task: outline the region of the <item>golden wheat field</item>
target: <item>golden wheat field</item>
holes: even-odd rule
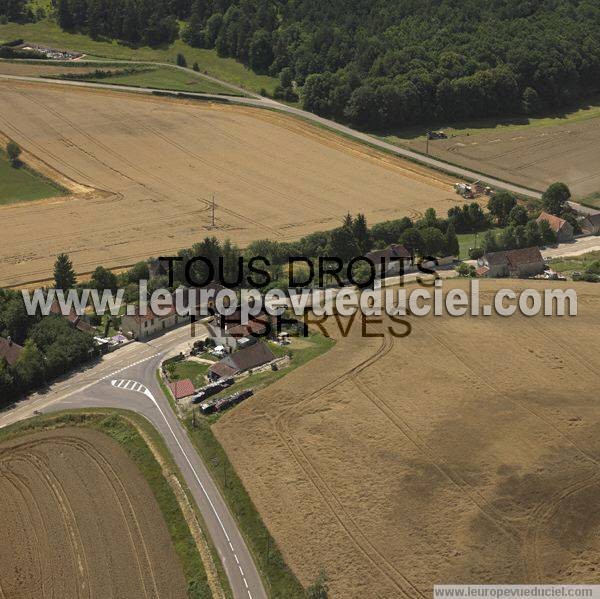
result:
[[[395,338],[386,331],[390,321],[368,326],[368,333],[382,333],[382,337],[364,338],[356,324],[344,339],[331,321],[326,325],[338,343],[325,355],[295,371],[224,416],[213,428],[290,565],[304,584],[310,584],[322,567],[330,579],[331,597],[362,598],[429,597],[434,583],[600,583],[600,319],[600,286],[576,282],[579,314],[575,317],[409,317],[413,330],[407,338]],[[500,287],[543,289],[548,282],[482,281],[482,304]],[[466,285],[466,281],[446,281],[445,289]]]
[[[114,441],[99,432],[77,428],[64,428],[58,430],[28,434],[0,444],[0,536],[3,540],[0,556],[0,597],[186,597],[186,583],[166,525],[150,487],[129,457]]]
[[[72,190],[72,196],[0,207],[0,285],[16,285],[50,277],[54,258],[59,251],[69,253],[79,273],[90,272],[99,264],[109,267],[127,266],[152,255],[169,254],[211,235],[234,240],[242,246],[255,239],[292,240],[308,233],[336,227],[346,213],[364,212],[370,222],[419,215],[430,206],[442,213],[461,199],[453,193],[449,177],[375,151],[295,119],[266,110],[141,96],[126,93],[79,89],[48,83],[1,82],[0,87],[0,134],[18,141],[34,166]],[[212,227],[212,200],[215,194],[215,223]]]

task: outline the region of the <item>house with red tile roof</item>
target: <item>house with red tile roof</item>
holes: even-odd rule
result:
[[[190,396],[194,394],[195,390],[193,383],[190,379],[184,379],[177,381],[171,382],[169,385],[171,391],[175,399],[181,399]]]
[[[556,234],[558,243],[560,243],[573,241],[574,237],[574,228],[569,222],[555,215],[544,212],[542,212],[535,222],[539,223],[543,221],[547,222],[551,230]]]

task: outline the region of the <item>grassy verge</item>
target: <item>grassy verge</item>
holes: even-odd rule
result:
[[[381,134],[381,138],[392,143],[404,143],[408,141],[420,139],[424,140],[427,130],[433,128],[442,130],[449,136],[460,136],[519,131],[534,128],[555,126],[565,124],[570,124],[600,117],[600,98],[594,97],[589,100],[585,106],[574,106],[559,112],[551,112],[538,116],[528,117],[524,116],[478,119],[455,123],[451,125],[439,125],[409,127],[386,134]]]
[[[589,207],[593,208],[600,209],[600,192],[596,192],[580,200],[580,203]]]
[[[65,195],[65,191],[60,187],[51,183],[49,180],[39,175],[32,169],[24,165],[18,168],[13,168],[5,157],[3,152],[0,151],[0,205],[4,205],[27,201],[37,200],[50,197]]]
[[[201,71],[215,77],[258,93],[263,88],[271,94],[278,83],[278,79],[264,75],[258,75],[234,59],[218,57],[215,50],[193,48],[178,40],[168,47],[154,48],[146,47],[132,48],[119,44],[115,41],[96,41],[84,35],[63,32],[54,21],[45,20],[34,23],[21,24],[9,23],[0,26],[0,39],[10,40],[23,38],[27,41],[66,50],[81,52],[93,57],[135,61],[147,61],[175,63],[178,52],[184,54],[189,65],[198,62]]]
[[[212,432],[211,426],[220,416],[200,417],[193,419],[191,415],[183,420],[192,441],[205,463],[235,517],[264,580],[269,596],[284,599],[304,598],[305,594],[302,586],[286,564],[281,553],[231,464],[225,451]],[[227,394],[236,388],[261,388],[273,383],[293,370],[327,351],[334,345],[334,341],[317,334],[312,334],[306,339],[294,339],[290,347],[293,355],[290,366],[279,371],[271,371],[253,375],[228,389]],[[294,342],[304,345],[300,348],[294,349]]]
[[[584,272],[593,263],[600,260],[600,251],[595,251],[577,256],[565,257],[558,258],[550,261],[550,265],[553,270],[557,272],[569,275],[575,272]]]
[[[171,407],[175,414],[179,413],[178,412],[176,402],[170,390],[164,382],[160,375],[158,371],[156,373],[156,377],[161,390],[167,399]]]
[[[135,427],[139,427],[150,439],[172,471],[178,471],[158,433],[142,418],[132,413],[119,410],[102,410],[97,410],[65,412],[37,417],[0,430],[0,439],[4,440],[25,434],[48,429],[69,426],[84,427],[99,431],[109,436],[121,446],[136,465],[148,483],[155,497],[170,533],[174,548],[180,560],[188,586],[188,594],[191,599],[202,599],[212,597],[202,560],[177,500],[169,484],[163,475],[161,466],[155,459],[150,449]],[[128,420],[136,422],[134,427]]]
[[[79,80],[117,85],[153,88],[157,89],[199,93],[204,93],[242,96],[230,89],[191,73],[170,67],[158,67],[127,74],[116,73],[111,77],[94,77],[91,71],[90,76]],[[70,77],[59,76],[60,79],[67,79]]]
[[[464,259],[469,259],[469,249],[474,248],[481,247],[486,231],[482,231],[477,233],[472,233],[456,234],[459,242],[459,258]],[[491,230],[497,238],[505,228],[495,228]]]
[[[204,377],[210,365],[204,363],[200,363],[195,361],[183,361],[170,364],[167,367],[170,379],[174,381],[185,379],[191,379],[196,389],[206,384]]]

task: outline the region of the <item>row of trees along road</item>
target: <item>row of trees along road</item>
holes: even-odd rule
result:
[[[535,113],[541,110],[559,108],[600,91],[600,4],[592,0],[538,0],[534,2],[473,0],[442,0],[438,2],[333,0],[327,3],[299,0],[57,0],[56,18],[63,29],[88,32],[92,37],[118,38],[130,44],[163,44],[172,42],[178,35],[178,18],[187,21],[180,31],[184,41],[195,47],[214,48],[220,56],[237,58],[258,73],[267,73],[281,79],[275,96],[293,100],[299,91],[305,109],[364,128],[384,129],[438,121],[456,121],[481,117]]]

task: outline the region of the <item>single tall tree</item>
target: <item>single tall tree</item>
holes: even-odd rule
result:
[[[365,216],[359,213],[353,221],[352,224],[352,229],[356,243],[361,253],[364,254],[371,250],[371,238]]]
[[[459,242],[456,233],[455,228],[453,223],[449,223],[446,231],[445,238],[445,251],[447,256],[458,256],[460,251]]]
[[[56,289],[68,290],[74,287],[76,283],[76,277],[71,260],[67,254],[62,253],[57,256],[54,269],[54,276]]]
[[[545,211],[555,215],[560,215],[565,210],[567,201],[571,198],[571,193],[567,185],[561,182],[555,182],[549,186],[542,196],[543,207]]]
[[[516,198],[508,192],[502,191],[494,194],[490,199],[488,203],[488,210],[496,220],[499,226],[504,226],[507,222],[510,212],[516,205]]]

